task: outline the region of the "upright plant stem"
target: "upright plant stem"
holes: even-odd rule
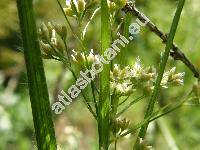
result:
[[[145,118],[147,118],[152,115],[154,107],[154,105],[156,101],[158,94],[160,90],[160,85],[167,62],[170,53],[170,49],[171,49],[173,45],[173,41],[176,31],[180,17],[185,1],[186,0],[179,0],[178,6],[172,23],[169,35],[168,37],[166,46],[164,54],[161,59],[158,76],[156,80],[155,87],[150,99],[145,116]],[[144,138],[148,125],[148,123],[143,126],[142,127],[140,131],[139,136],[140,138]]]
[[[119,62],[118,62],[122,68],[123,67],[126,66],[127,60],[127,56],[126,58],[129,46],[127,45],[126,47],[122,48],[122,49],[119,55]],[[128,39],[129,37],[129,27],[131,23],[132,15],[132,14],[128,12],[125,17],[124,26],[124,33],[123,33],[126,38]]]
[[[110,64],[106,65],[104,65],[104,68],[100,75],[100,91],[99,104],[98,109],[99,107],[98,118],[98,122],[99,142],[99,149],[103,149],[107,150],[109,145],[109,129],[110,124],[109,120],[110,102],[110,86],[109,82],[110,70]],[[103,54],[110,45],[111,30],[110,29],[110,16],[108,8],[107,0],[101,0],[101,54]]]
[[[52,118],[50,105],[48,92],[46,82],[41,54],[39,46],[37,33],[36,26],[33,9],[32,0],[17,0],[18,12],[19,14],[20,24],[22,35],[24,51],[25,60],[26,64],[29,87],[30,98],[32,110],[35,132],[37,144],[39,150],[56,150],[56,142],[55,135]]]

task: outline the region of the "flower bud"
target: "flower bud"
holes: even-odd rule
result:
[[[113,134],[114,133],[118,133],[120,131],[120,127],[119,120],[112,120],[112,125],[111,126]]]
[[[90,66],[95,60],[95,57],[93,53],[93,49],[91,49],[91,50],[88,56],[87,55],[87,60]]]
[[[114,12],[117,8],[116,4],[113,2],[111,2],[109,1],[108,5],[110,12]]]
[[[52,43],[55,47],[57,44],[56,32],[54,28],[52,31],[51,41],[51,45]]]
[[[125,67],[124,69],[120,71],[120,78],[122,78],[122,79],[126,77],[127,71]]]
[[[175,79],[177,80],[173,80],[172,83],[172,84],[176,86],[183,85],[184,84],[183,79]]]
[[[73,15],[73,11],[71,7],[66,7],[68,8],[63,8],[64,11],[67,16],[72,17]]]
[[[113,75],[114,76],[118,76],[120,74],[120,70],[118,65],[116,64],[114,64]]]
[[[85,62],[85,58],[83,53],[78,52],[76,56],[77,61],[80,63],[84,63]]]
[[[38,31],[38,36],[41,37],[42,37],[42,31],[40,27]]]
[[[147,79],[147,81],[152,79],[153,78],[155,74],[153,73],[141,73],[141,76],[140,77],[142,81],[146,81]]]
[[[185,72],[181,72],[183,73],[178,73],[172,76],[172,79],[183,79],[185,75]]]
[[[52,49],[50,45],[48,44],[43,43],[45,42],[40,41],[41,49],[42,49],[44,54],[48,55],[52,55]]]
[[[129,126],[130,122],[130,120],[127,120],[125,117],[121,122],[121,131],[122,131],[126,130]]]
[[[154,88],[154,86],[152,86],[148,85],[150,86],[145,86],[144,89],[144,94],[146,95],[150,95],[152,92]]]
[[[41,29],[41,38],[45,40],[48,40],[50,36],[49,33],[47,26],[43,23],[42,22]]]
[[[123,119],[119,118],[117,119],[112,121],[112,129],[114,133],[122,132],[128,128],[130,123],[130,121],[125,118]]]
[[[139,142],[136,146],[136,149],[143,150],[152,150],[153,149],[152,146],[148,146],[146,142],[146,141],[141,138],[140,137]]]
[[[72,49],[73,54],[71,56],[73,61],[81,67],[84,66],[85,60],[84,54],[79,52],[77,52],[73,50]]]
[[[57,40],[57,45],[55,46],[59,51],[59,52],[63,53],[64,52],[64,48],[62,43],[61,40]]]
[[[83,12],[85,10],[85,6],[86,4],[84,0],[78,0],[78,10],[79,12]]]
[[[54,27],[57,33],[62,39],[66,39],[67,35],[67,27],[63,25],[54,25]]]
[[[66,5],[68,8],[71,7],[70,1],[72,0],[66,0]]]

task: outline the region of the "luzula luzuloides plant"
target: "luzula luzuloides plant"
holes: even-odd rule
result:
[[[127,0],[112,0],[114,1],[101,0],[101,6],[98,1],[88,1],[87,3],[83,0],[66,0],[66,6],[62,7],[61,3],[57,1],[64,15],[70,30],[72,31],[74,37],[81,46],[81,50],[70,50],[67,43],[68,37],[68,27],[64,25],[59,25],[51,23],[43,23],[39,31],[40,41],[43,57],[47,59],[54,59],[62,62],[72,73],[75,79],[79,76],[74,71],[78,69],[80,71],[85,69],[90,69],[92,64],[99,59],[98,55],[102,54],[111,42],[111,34],[117,34],[111,30],[111,26],[112,26],[118,11],[119,11],[127,4]],[[141,63],[139,56],[134,64],[135,65],[114,64],[114,59],[111,64],[104,65],[104,70],[99,74],[96,77],[90,84],[89,91],[92,93],[94,105],[89,102],[87,94],[83,91],[82,92],[85,104],[96,120],[98,124],[99,142],[99,149],[108,149],[109,146],[113,141],[116,149],[117,141],[120,138],[136,130],[147,123],[148,123],[151,118],[156,117],[157,113],[153,114],[137,127],[132,127],[129,120],[125,118],[121,118],[122,113],[124,112],[134,104],[142,99],[151,95],[154,90],[158,76],[160,77],[159,72],[153,67],[144,67]],[[85,39],[84,37],[87,32],[87,29],[90,22],[94,17],[98,11],[100,6],[104,10],[101,11],[102,23],[101,31],[102,37],[101,41],[102,46],[102,50],[93,50],[87,51],[88,47],[85,47]],[[161,88],[167,88],[170,86],[176,86],[183,85],[183,78],[186,73],[175,73],[175,67],[174,67],[163,74],[160,84]],[[79,26],[79,33],[75,33],[73,27],[68,18],[69,17],[74,18]],[[85,16],[89,10],[94,12],[84,28],[83,27]],[[150,147],[146,145],[143,139],[139,139],[138,146],[141,149],[150,149]],[[141,97],[135,99],[127,104],[128,98],[133,97],[136,92],[140,93],[142,91]],[[124,30],[127,30],[130,20],[126,20]],[[130,14],[128,14],[126,18],[130,19]],[[125,52],[121,52],[122,57]],[[121,63],[124,58],[120,59]]]

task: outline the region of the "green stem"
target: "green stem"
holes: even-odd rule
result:
[[[128,51],[129,47],[129,46],[128,45],[122,49],[119,55],[119,65],[120,63],[121,67],[124,67],[126,65],[127,61],[127,56],[126,58],[127,54]],[[132,15],[131,13],[127,13],[125,17],[124,26],[124,35],[128,40],[129,36],[129,27],[131,23]]]
[[[30,98],[32,110],[35,132],[37,144],[39,150],[56,150],[56,142],[54,128],[52,118],[50,105],[48,92],[47,88],[45,75],[43,65],[41,53],[38,40],[35,18],[33,9],[32,0],[17,0],[17,4],[19,16],[23,42],[25,60],[26,64],[29,87]]]
[[[175,36],[176,31],[180,17],[185,1],[186,0],[179,0],[179,3],[173,20],[170,31],[167,41],[167,42],[164,54],[161,59],[161,63],[160,63],[158,76],[156,80],[155,87],[150,99],[145,116],[145,118],[148,118],[153,113],[154,105],[156,101],[158,94],[160,90],[160,84],[164,73],[165,67],[167,63],[168,58],[170,53],[170,49],[172,48],[174,36]],[[139,135],[140,138],[144,138],[145,135],[147,130],[148,124],[147,122],[141,129]]]
[[[99,143],[99,149],[103,150],[101,149],[107,150],[109,146],[109,142],[110,134],[109,132],[110,124],[109,114],[110,110],[110,83],[109,79],[110,73],[110,64],[107,65],[104,65],[104,69],[103,70],[100,74],[100,93],[98,109],[98,123]],[[102,56],[103,54],[110,45],[111,32],[110,27],[110,15],[108,7],[107,0],[101,0],[101,52]]]
[[[82,40],[81,42],[81,38],[80,40],[79,38],[75,33],[70,22],[69,21],[69,20],[65,13],[61,4],[59,0],[57,0],[57,2],[65,18],[65,20],[66,20],[69,27],[72,32],[73,36],[78,40],[81,45],[83,45]]]

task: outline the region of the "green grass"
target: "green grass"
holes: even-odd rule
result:
[[[56,150],[56,142],[53,123],[52,118],[50,105],[48,92],[46,82],[42,59],[39,44],[38,39],[34,14],[32,2],[32,0],[17,0],[18,11],[23,42],[24,53],[27,71],[28,80],[29,86],[29,90],[31,103],[33,119],[37,144],[38,149],[41,150]]]
[[[179,2],[171,27],[167,41],[167,42],[166,46],[165,51],[161,59],[161,61],[160,63],[158,77],[157,77],[153,93],[152,94],[149,102],[145,116],[145,118],[148,118],[153,112],[154,106],[157,99],[158,95],[160,91],[160,84],[163,77],[164,72],[167,62],[167,61],[169,57],[170,51],[172,47],[174,38],[175,36],[176,31],[179,21],[180,17],[185,1],[186,0],[179,0]],[[144,138],[148,125],[148,123],[142,127],[139,134],[139,137]]]

